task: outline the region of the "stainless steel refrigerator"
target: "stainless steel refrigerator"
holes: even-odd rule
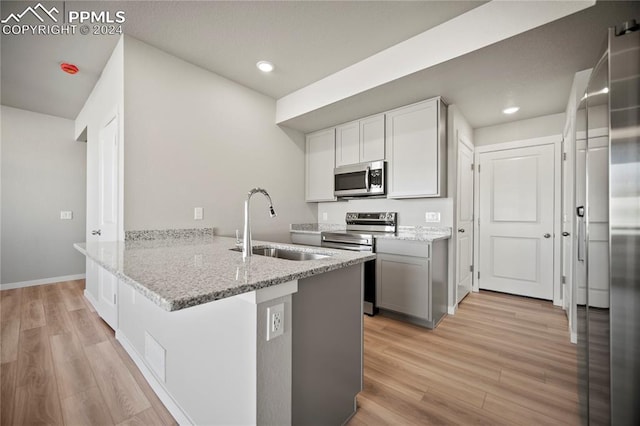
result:
[[[576,166],[576,180],[577,246],[575,264],[577,281],[582,280],[583,287],[577,284],[579,399],[583,424],[596,425],[640,425],[640,27],[631,21],[609,30],[602,55],[594,68],[578,111],[576,141],[583,137],[583,150],[576,153],[576,158],[584,164]]]

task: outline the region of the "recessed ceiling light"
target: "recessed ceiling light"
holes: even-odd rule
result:
[[[79,70],[79,69],[76,65],[68,63],[61,63],[60,66],[61,70],[67,73],[72,75],[77,73]]]
[[[517,112],[521,108],[517,107],[511,107],[504,109],[502,112],[505,114],[513,114]]]
[[[259,70],[266,73],[273,71],[274,67],[274,66],[271,62],[265,61],[258,61],[256,65]]]

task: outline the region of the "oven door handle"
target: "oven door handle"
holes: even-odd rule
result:
[[[341,244],[345,243],[347,244],[354,245],[371,246],[373,241],[372,242],[372,238],[359,238],[351,236],[347,236],[341,237],[343,236],[332,235],[328,237],[326,235],[322,235],[321,244],[330,243],[334,243]]]
[[[327,242],[323,241],[321,246],[325,248],[333,248],[354,251],[362,252],[373,251],[373,248],[370,246],[366,246],[349,244],[345,244],[333,242]]]

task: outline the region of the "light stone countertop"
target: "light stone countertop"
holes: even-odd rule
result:
[[[399,226],[396,234],[376,234],[374,238],[381,239],[390,239],[427,242],[432,242],[451,238],[451,228],[447,227],[434,227],[412,226]]]
[[[382,234],[384,233],[373,234],[376,239],[390,239],[416,241],[431,242],[451,238],[451,227],[420,226],[398,226],[396,234]],[[325,231],[332,232],[345,230],[347,226],[338,224],[290,224],[290,233],[296,233],[319,234]]]
[[[290,233],[313,234],[318,234],[325,231],[343,231],[346,229],[346,225],[341,224],[307,223],[300,224],[290,224]]]
[[[174,311],[302,278],[323,273],[375,259],[375,254],[257,241],[252,242],[254,247],[266,246],[311,252],[331,254],[328,258],[305,261],[296,261],[253,255],[248,262],[242,262],[242,253],[229,250],[237,246],[234,238],[211,236],[192,236],[194,237],[110,242],[91,242],[73,244],[76,249],[137,290],[166,311]]]

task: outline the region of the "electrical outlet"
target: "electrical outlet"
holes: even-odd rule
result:
[[[194,220],[202,220],[203,218],[203,208],[201,207],[195,207],[194,210]]]
[[[277,305],[267,308],[267,336],[266,340],[269,341],[283,334],[285,325],[284,308],[284,304],[282,303]]]
[[[328,214],[327,212],[323,212],[322,215],[322,219],[323,221],[327,221],[328,219]]]
[[[71,220],[73,219],[73,215],[72,211],[60,211],[60,219],[63,220]]]
[[[440,212],[426,212],[425,215],[425,222],[440,222]]]

